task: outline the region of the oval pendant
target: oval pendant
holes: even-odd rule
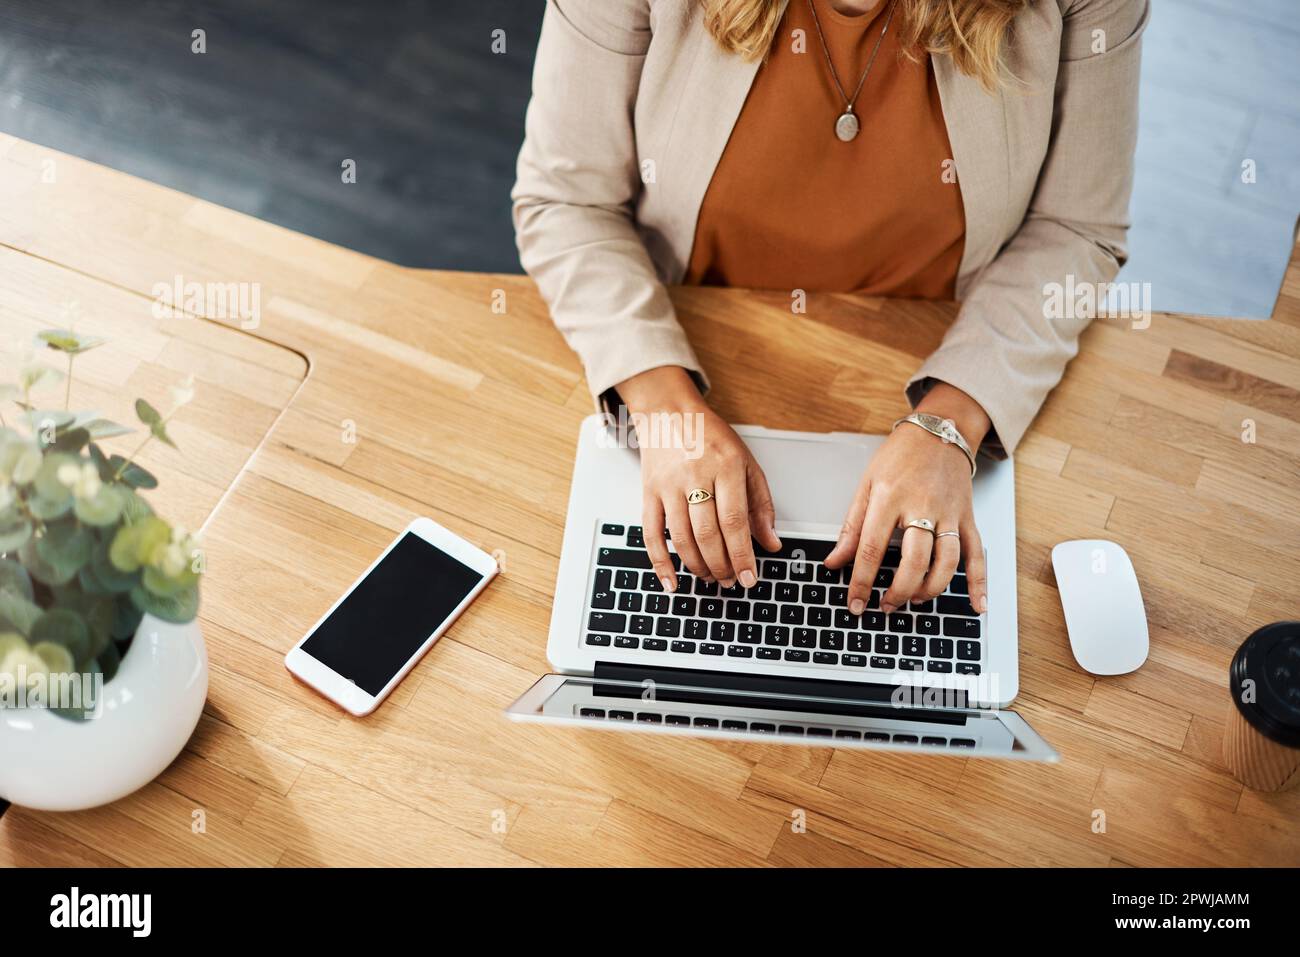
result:
[[[860,128],[858,119],[852,111],[847,111],[838,117],[835,124],[835,132],[838,139],[843,142],[852,141],[858,134]]]

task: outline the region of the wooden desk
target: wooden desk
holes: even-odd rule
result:
[[[1098,321],[1017,456],[1022,689],[1015,706],[1064,756],[1057,767],[579,732],[508,724],[500,711],[547,668],[545,639],[576,431],[590,405],[580,371],[524,277],[407,271],[27,143],[0,140],[0,263],[5,331],[55,323],[66,300],[80,301],[84,328],[116,336],[77,399],[115,407],[120,387],[153,393],[193,368],[201,397],[176,431],[184,454],[150,458],[165,483],[155,501],[188,522],[214,505],[243,458],[267,436],[206,528],[210,559],[201,615],[213,670],[208,710],[186,752],[158,781],[109,808],[60,816],[13,809],[0,822],[0,862],[11,864],[1022,864],[1300,864],[1300,791],[1274,796],[1246,792],[1223,769],[1218,746],[1228,707],[1226,664],[1242,637],[1263,622],[1296,617],[1300,527],[1300,259],[1294,260],[1273,322],[1251,323],[1158,316],[1146,331]],[[782,428],[882,431],[905,408],[899,387],[952,318],[952,305],[813,295],[807,317],[791,318],[785,296],[716,290],[677,290],[680,313],[716,382],[715,402],[725,416]],[[372,718],[357,721],[293,682],[281,656],[400,527],[424,513],[503,557],[504,574]],[[1047,552],[1059,539],[1113,537],[1129,548],[1142,581],[1153,635],[1150,662],[1134,675],[1095,681],[1072,662]],[[187,280],[261,283],[262,323],[250,336],[214,322],[152,319],[151,288],[179,273]],[[807,834],[791,831],[794,811],[806,812]],[[192,811],[202,809],[207,833],[192,833]],[[1243,420],[1254,420],[1256,442],[1242,442]]]

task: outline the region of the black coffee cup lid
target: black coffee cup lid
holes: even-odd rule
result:
[[[1300,748],[1300,621],[1274,623],[1260,628],[1249,636],[1236,652],[1230,667],[1230,686],[1234,704],[1245,719],[1268,739],[1287,746]]]

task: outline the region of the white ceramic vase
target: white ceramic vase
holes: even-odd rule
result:
[[[183,749],[199,720],[206,698],[209,677],[206,650],[197,620],[179,626],[145,615],[115,677],[103,686],[102,705],[96,717],[74,721],[46,710],[34,708],[0,708],[0,796],[18,806],[47,811],[70,811],[100,806],[126,796],[156,778]]]

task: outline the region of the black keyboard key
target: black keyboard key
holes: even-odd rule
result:
[[[706,642],[699,645],[699,652],[704,655],[717,656],[722,656],[724,653],[725,646],[720,644],[710,643]]]
[[[820,634],[820,647],[825,650],[839,651],[843,650],[844,640],[844,636],[843,632],[835,630],[823,630]]]
[[[828,604],[836,608],[847,608],[848,602],[848,588],[841,586],[834,586],[829,589],[828,596]]]
[[[747,729],[747,722],[731,719],[724,719],[721,723],[722,729],[727,730],[743,731]]]
[[[790,628],[780,625],[768,625],[765,630],[765,644],[775,646],[788,646],[789,642]]]
[[[678,726],[689,725],[691,724],[690,717],[685,715],[667,715],[665,718],[665,724]]]
[[[805,560],[803,561],[792,561],[789,565],[788,570],[790,581],[811,582],[814,576],[814,565],[810,562]]]
[[[784,657],[786,661],[805,663],[809,661],[810,656],[808,651],[794,649],[787,649],[784,653]]]
[[[841,656],[841,664],[853,667],[865,667],[867,663],[866,655],[846,653]]]
[[[918,602],[915,601],[909,602],[909,610],[913,612],[930,613],[934,612],[934,599]]]
[[[957,657],[962,660],[971,661],[978,661],[980,657],[980,645],[978,641],[964,640],[957,641]]]
[[[633,713],[629,711],[617,710],[612,710],[608,712],[607,718],[611,720],[629,721],[634,719]]]
[[[889,630],[896,633],[909,633],[913,631],[913,616],[909,614],[896,612],[889,615]]]
[[[911,734],[894,734],[892,740],[893,743],[906,744],[918,744],[918,736]]]
[[[761,643],[762,637],[762,625],[751,623],[743,623],[738,626],[738,639],[741,643],[748,644],[757,644]]]
[[[753,650],[750,646],[734,644],[727,646],[727,656],[742,658],[751,658],[753,655]]]
[[[621,633],[628,631],[627,624],[628,620],[626,615],[616,613],[600,611],[590,612],[589,621],[589,630],[595,632]]]
[[[679,617],[689,617],[696,615],[696,599],[688,596],[679,594],[672,599],[672,614]]]
[[[877,632],[884,631],[886,627],[886,619],[884,614],[880,612],[873,612],[867,611],[861,617],[861,626],[863,630]]]
[[[707,634],[708,623],[702,619],[697,618],[685,619],[683,625],[683,637],[687,639],[696,640],[702,640],[706,638]]]
[[[966,661],[959,661],[956,665],[956,673],[966,675],[979,675],[981,672],[981,666],[977,663]]]
[[[900,658],[898,664],[898,670],[915,671],[923,670],[924,666],[923,660],[915,658]]]
[[[783,725],[785,724],[779,726],[778,731],[782,734],[800,735],[801,736],[805,734],[804,728],[802,726],[792,725]]]
[[[809,585],[802,586],[801,599],[804,604],[809,605],[817,605],[824,604],[826,600],[826,588],[821,585]]]
[[[603,523],[601,529],[601,534],[605,535],[620,536],[624,535],[625,529],[623,525],[611,523]]]
[[[814,663],[825,665],[833,665],[838,663],[838,654],[832,652],[818,651],[813,653],[813,659]]]
[[[748,621],[750,616],[750,603],[742,600],[729,600],[726,604],[726,616],[728,620],[737,621]]]
[[[778,606],[770,602],[756,602],[753,606],[753,621],[768,623],[777,621]]]
[[[945,636],[963,639],[976,639],[980,637],[981,631],[981,626],[979,618],[967,618],[945,617],[943,621],[943,632]]]
[[[929,641],[929,657],[949,659],[953,657],[953,640],[944,638],[931,638]]]
[[[662,615],[668,613],[671,606],[670,596],[662,594],[651,594],[646,596],[645,607],[645,611],[650,614]]]
[[[580,709],[580,716],[590,718],[605,718],[606,714],[604,709],[584,707]]]
[[[717,719],[705,717],[697,717],[692,721],[695,727],[716,729],[720,725]]]
[[[755,649],[755,654],[758,659],[769,660],[779,660],[781,656],[781,649],[773,647],[761,646]]]
[[[861,732],[849,729],[839,729],[835,731],[835,735],[836,739],[861,740]]]
[[[872,636],[868,634],[860,632],[852,632],[847,637],[847,647],[849,651],[856,652],[870,652],[872,645]]]
[[[873,585],[874,587],[882,590],[886,589],[892,584],[894,569],[882,567],[877,572]]]
[[[695,642],[683,640],[673,640],[670,645],[672,651],[678,653],[695,653],[697,646]]]
[[[841,579],[841,569],[831,569],[823,565],[817,565],[815,572],[815,580],[820,583],[831,585],[838,584]]]
[[[652,565],[648,553],[642,549],[599,548],[597,556],[597,564],[601,566],[641,569],[651,569]]]
[[[690,595],[693,578],[689,573],[679,572],[676,576],[676,593],[682,595]]]
[[[719,592],[719,586],[716,581],[708,582],[701,578],[696,578],[694,584],[694,593],[698,596],[706,596],[710,597],[717,596]]]
[[[921,614],[917,616],[916,623],[916,632],[922,635],[938,635],[940,628],[940,620],[937,616]]]
[[[932,660],[927,663],[927,671],[934,673],[952,673],[953,669],[953,664],[949,661],[940,661]]]
[[[948,587],[948,591],[955,595],[960,595],[964,596],[968,594],[968,590],[967,579],[965,575],[957,574],[951,580]]]
[[[653,638],[645,638],[642,644],[642,649],[649,651],[664,651],[668,649],[667,641],[663,639]]]
[[[744,596],[745,592],[744,588],[737,582],[732,582],[734,584],[721,588],[721,595],[727,598],[740,598]]]
[[[657,724],[662,723],[662,715],[651,712],[641,712],[637,714],[637,721],[644,723],[652,723]]]
[[[937,600],[937,610],[940,614],[949,615],[976,616],[974,610],[970,604],[969,598],[965,596],[941,595]]]
[[[653,572],[643,572],[641,580],[641,590],[647,592],[663,592],[664,590],[662,583]]]
[[[879,742],[887,742],[891,739],[889,733],[874,731],[864,732],[864,739],[868,741]]]
[[[639,647],[640,643],[640,639],[633,636],[617,636],[614,640],[614,647],[630,649],[635,649]]]
[[[861,627],[859,616],[853,616],[845,609],[841,608],[834,611],[834,621],[835,627],[844,630],[855,630]]]
[[[640,592],[629,591],[619,593],[618,606],[618,610],[625,612],[642,612],[643,596]]]
[[[833,736],[832,730],[828,728],[816,727],[811,727],[807,729],[806,736],[825,737],[829,738]]]
[[[885,566],[896,569],[899,565],[901,561],[901,552],[900,548],[890,546],[886,551],[882,564]]]
[[[815,630],[806,628],[795,628],[793,634],[793,645],[797,648],[814,648],[816,645],[816,634]]]
[[[772,600],[773,586],[772,582],[759,580],[753,587],[746,590],[745,597],[753,601],[761,601],[766,602]]]
[[[666,617],[662,617],[657,620],[656,627],[656,635],[660,637],[669,638],[675,638],[679,636],[681,632],[681,619]]]
[[[644,615],[631,615],[629,626],[626,630],[633,634],[642,635],[651,635],[653,628],[653,620],[650,616]]]
[[[710,627],[710,636],[713,641],[729,642],[734,640],[736,627],[734,623],[723,621],[713,621]]]
[[[797,583],[784,581],[776,582],[774,592],[774,596],[777,601],[787,603],[799,601],[799,587]]]
[[[803,625],[805,618],[804,608],[799,605],[785,604],[780,606],[779,618],[782,623],[788,625]]]
[[[950,747],[957,748],[973,748],[977,745],[975,739],[963,738],[953,738],[950,742]]]
[[[643,530],[641,526],[633,526],[627,531],[626,543],[629,548],[644,548],[644,541]]]
[[[786,562],[777,560],[763,560],[760,564],[761,574],[764,579],[775,581],[780,581],[785,579],[786,575]]]
[[[871,656],[870,663],[872,668],[888,670],[895,670],[896,666],[895,658],[891,657],[877,656]]]
[[[750,731],[755,733],[768,734],[775,733],[777,727],[772,724],[764,722],[752,722],[750,725]]]
[[[613,574],[610,568],[597,568],[594,578],[593,597],[593,607],[602,608],[613,608],[612,582]],[[595,600],[601,596],[608,596],[609,605],[596,605]]]
[[[712,619],[716,619],[721,617],[724,609],[722,600],[718,598],[705,598],[700,600],[698,612],[701,617]]]
[[[894,655],[898,654],[899,642],[898,636],[891,634],[879,634],[875,636],[875,650],[878,654],[887,655]],[[923,654],[922,649],[915,652],[915,654]]]
[[[923,736],[920,742],[924,745],[939,746],[947,746],[947,739],[937,736]]]
[[[913,636],[907,636],[902,639],[902,643],[905,654],[912,656],[924,656],[926,652],[926,648],[925,639]]]
[[[637,589],[640,577],[635,571],[624,569],[619,569],[615,571],[614,582],[616,588],[620,590],[633,590]]]
[[[611,642],[611,636],[608,634],[588,634],[586,637],[586,644],[594,646],[609,646]]]
[[[808,608],[807,621],[807,625],[818,627],[826,627],[832,625],[832,609],[822,606],[814,606]]]

